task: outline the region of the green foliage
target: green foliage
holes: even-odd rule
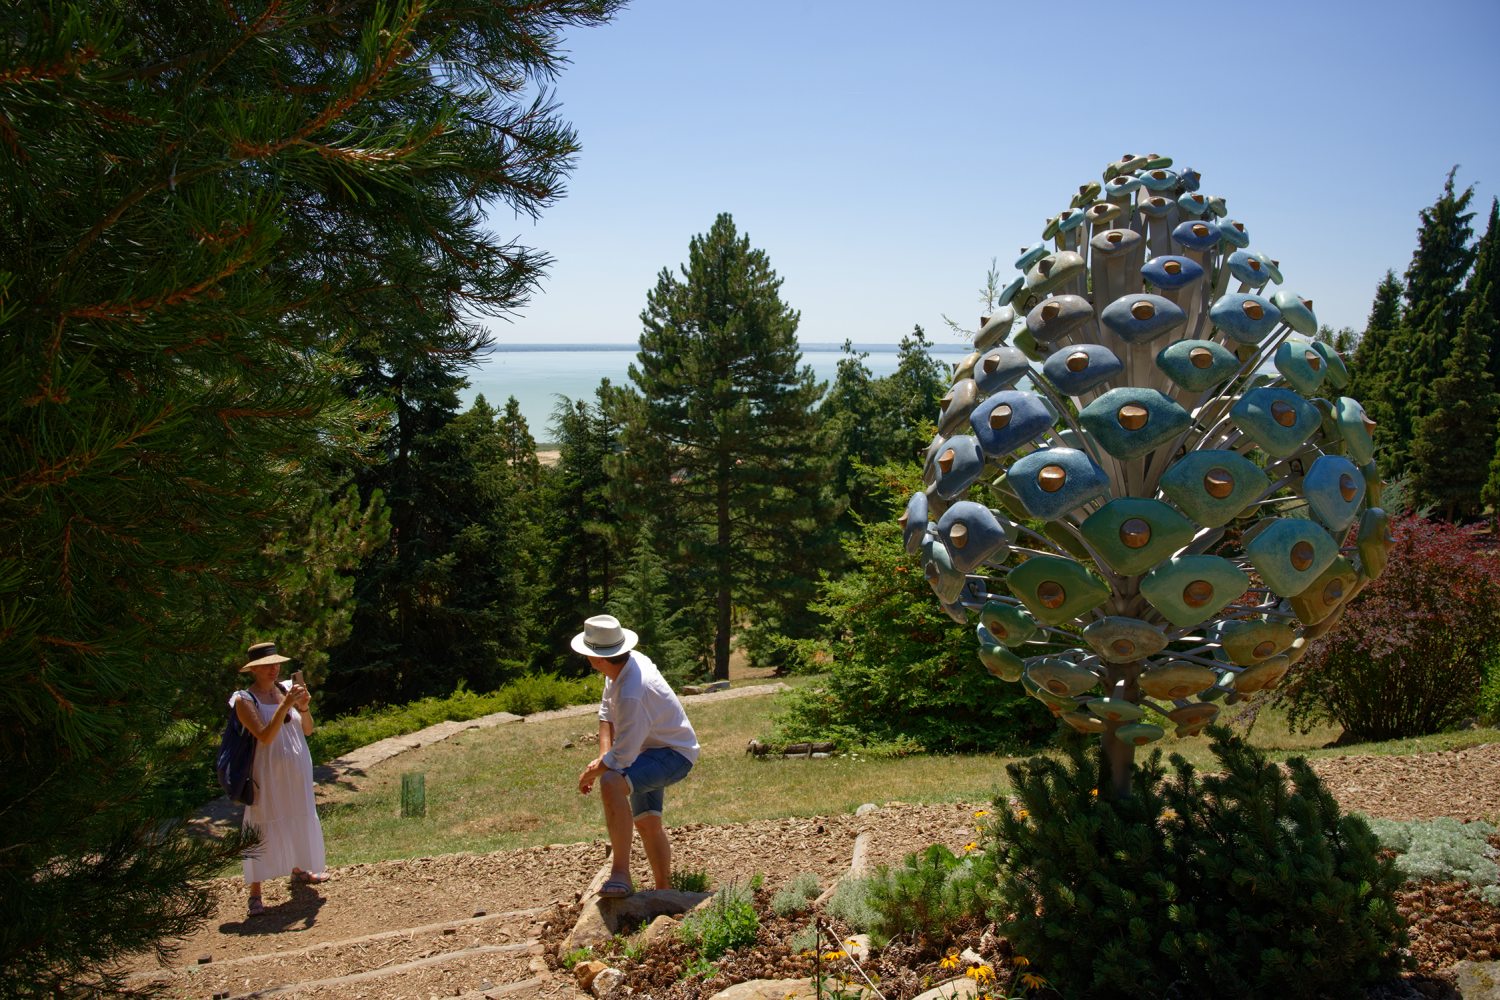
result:
[[[1056,727],[1041,704],[987,673],[977,658],[972,631],[952,621],[935,601],[923,577],[905,552],[892,500],[886,518],[864,525],[861,533],[844,544],[853,568],[841,578],[824,578],[815,609],[829,620],[828,639],[805,641],[798,650],[801,661],[827,671],[828,681],[791,692],[768,743],[806,740],[833,740],[843,749],[916,743],[932,752],[1029,747],[1052,733]],[[884,496],[905,496],[918,487],[916,466],[885,466],[880,471]]]
[[[772,897],[770,905],[773,913],[779,916],[786,916],[805,911],[821,892],[822,888],[817,876],[808,872],[803,872],[794,877],[788,885],[775,893]]]
[[[606,610],[639,635],[640,647],[674,688],[700,680],[707,672],[706,647],[695,640],[690,616],[686,609],[673,607],[678,596],[670,581],[660,546],[648,520],[640,527],[630,557],[616,583]]]
[[[1478,718],[1483,725],[1494,727],[1500,724],[1500,653],[1491,655],[1484,667],[1482,682],[1477,706]]]
[[[760,926],[754,903],[752,890],[734,883],[721,888],[707,906],[693,911],[685,917],[679,933],[698,953],[701,958],[710,961],[718,960],[727,950],[753,945]]]
[[[1488,313],[1488,286],[1482,283],[1463,314],[1440,377],[1430,386],[1431,408],[1417,421],[1412,450],[1413,486],[1419,501],[1434,506],[1447,521],[1472,518],[1483,511],[1481,494],[1488,478],[1490,461],[1496,453],[1496,423],[1500,408],[1500,394],[1491,380],[1488,360],[1500,337],[1496,316]]]
[[[900,934],[914,935],[933,941],[945,940],[947,928],[965,918],[984,916],[996,876],[994,860],[987,853],[969,853],[960,857],[944,846],[935,844],[921,852],[908,855],[901,866],[892,868],[882,865],[870,882],[867,901],[877,916],[869,928],[873,942],[883,943]]]
[[[320,724],[308,740],[315,761],[322,762],[382,739],[413,732],[444,721],[464,721],[499,712],[523,715],[597,701],[602,694],[602,677],[597,674],[588,678],[567,679],[549,675],[533,675],[519,678],[490,693],[482,694],[471,691],[462,684],[448,697],[428,697],[405,705],[363,709],[358,713]]]
[[[717,967],[712,960],[700,954],[693,956],[683,964],[679,978],[684,980],[699,977],[706,979],[711,978],[718,973]]]
[[[1017,808],[998,803],[990,844],[1000,872],[990,914],[1001,921],[1016,952],[1027,956],[1066,998],[1167,995],[1248,998],[1272,995],[1319,1000],[1362,999],[1367,985],[1393,975],[1401,966],[1406,934],[1393,899],[1401,879],[1364,820],[1344,815],[1304,759],[1287,761],[1290,778],[1226,729],[1209,730],[1221,773],[1203,776],[1176,754],[1168,777],[1158,751],[1132,773],[1131,794],[1116,800],[1096,795],[1101,755],[1081,738],[1069,740],[1067,759],[1037,758],[1008,767]]]
[[[609,400],[616,391],[607,379],[602,379],[593,400],[560,398],[552,414],[552,434],[559,451],[558,463],[546,475],[533,514],[543,525],[543,535],[551,541],[545,552],[541,588],[535,600],[535,645],[532,656],[533,669],[585,675],[591,671],[586,661],[571,652],[567,643],[585,618],[602,611],[611,598],[621,556],[621,516],[608,494],[607,458],[618,450],[619,430]]]
[[[560,956],[559,961],[562,967],[570,971],[578,964],[591,960],[594,954],[591,946],[584,946],[570,951]]]
[[[391,461],[360,473],[364,489],[383,489],[391,510],[391,539],[367,559],[359,570],[354,635],[333,654],[326,700],[341,712],[373,701],[407,701],[452,690],[459,680],[479,689],[493,688],[521,673],[536,623],[530,604],[537,593],[543,543],[540,528],[528,514],[537,496],[534,444],[515,406],[499,413],[480,395],[468,411],[455,416],[447,406],[452,387],[415,413],[398,410],[402,417],[383,441]]]
[[[1395,866],[1408,880],[1463,881],[1471,885],[1476,894],[1492,905],[1500,906],[1500,869],[1496,863],[1496,850],[1488,842],[1497,832],[1495,825],[1483,821],[1465,822],[1449,817],[1405,822],[1376,819],[1370,820],[1370,826],[1384,847],[1399,852]]]
[[[1473,715],[1483,682],[1482,670],[1500,651],[1500,555],[1470,530],[1410,516],[1393,521],[1389,569],[1348,604],[1339,627],[1312,644],[1304,658],[1274,695],[1274,702],[1287,706],[1289,724],[1304,730],[1324,719],[1342,724],[1347,740],[1385,740],[1436,733]]]
[[[675,890],[686,892],[705,892],[710,884],[707,872],[701,869],[695,870],[674,870],[670,876],[671,887]]]
[[[871,901],[875,876],[846,876],[838,882],[826,906],[826,913],[842,921],[857,932],[870,932],[882,918]]]
[[[834,457],[815,406],[824,387],[803,363],[796,339],[798,314],[779,298],[781,282],[763,251],[753,249],[727,213],[719,215],[708,233],[693,237],[680,277],[664,268],[643,312],[638,362],[629,369],[634,388],[616,397],[624,447],[615,465],[620,497],[636,522],[648,514],[670,519],[671,531],[657,536],[672,543],[664,553],[681,605],[712,607],[713,677],[726,678],[736,609],[779,621],[782,629],[800,629],[827,539],[823,529],[839,513],[827,485]]]
[[[227,689],[209,712],[198,681],[237,653],[257,600],[289,582],[263,560],[267,543],[296,545],[319,499],[337,493],[424,381],[420,360],[456,372],[486,335],[477,320],[519,307],[539,279],[546,256],[483,228],[496,207],[534,216],[558,197],[578,141],[538,92],[561,64],[563,29],[605,21],[616,1],[327,4],[291,0],[264,17],[233,4],[86,3],[75,0],[23,0],[3,5],[0,186],[0,483],[0,801],[12,808],[0,836],[0,895],[9,918],[0,930],[0,995],[89,994],[119,956],[189,932],[209,912],[203,880],[244,844],[192,842],[174,821],[181,772],[202,766],[192,740],[180,740],[179,714],[216,730]],[[331,561],[292,587],[310,595],[338,590]],[[343,626],[308,615],[305,657]],[[397,527],[406,497],[383,491]],[[361,490],[361,516],[375,493]]]

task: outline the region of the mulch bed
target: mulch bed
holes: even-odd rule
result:
[[[1371,989],[1369,1000],[1459,1000],[1449,969],[1458,960],[1500,960],[1500,909],[1484,902],[1462,882],[1410,883],[1397,894],[1398,909],[1408,922],[1414,969],[1397,981]],[[736,983],[756,979],[806,978],[814,974],[814,959],[809,951],[793,951],[791,938],[807,931],[809,916],[778,917],[770,911],[770,893],[762,888],[754,899],[762,922],[754,947],[729,951],[713,964],[713,973],[682,977],[697,957],[691,946],[673,936],[632,957],[621,951],[600,957],[626,974],[625,984],[637,999],[647,995],[655,1000],[701,1000]],[[991,995],[1007,997],[1024,995],[1044,1000],[1058,995],[1044,988],[1027,992],[1021,977],[1025,973],[1046,975],[1044,970],[1014,966],[1008,942],[995,926],[976,923],[952,928],[943,941],[897,939],[873,954],[863,967],[888,1000],[906,1000],[963,972],[943,965],[949,955],[968,948],[983,957],[999,976]],[[555,968],[557,943],[578,916],[578,906],[560,915],[543,938]],[[848,974],[851,986],[859,981],[846,962],[835,960],[822,964],[831,984]],[[829,930],[841,940],[850,930],[829,919]],[[605,1000],[628,996],[618,989]]]

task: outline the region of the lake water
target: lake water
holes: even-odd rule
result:
[[[464,409],[481,393],[494,408],[502,410],[509,395],[516,397],[533,437],[540,443],[551,441],[550,418],[560,396],[594,402],[594,393],[601,379],[607,377],[615,384],[628,384],[628,367],[635,362],[637,349],[634,345],[502,345],[485,355],[480,365],[466,373],[471,386],[459,395]],[[812,366],[818,379],[832,383],[842,352],[839,344],[803,344],[803,364]],[[896,344],[855,345],[869,354],[865,361],[875,378],[893,374],[898,362]],[[964,358],[970,346],[953,341],[935,343],[930,350],[935,358],[950,365]]]

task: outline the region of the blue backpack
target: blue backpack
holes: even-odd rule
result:
[[[236,709],[231,705],[216,758],[216,773],[219,785],[230,801],[249,806],[254,802],[256,785],[251,776],[257,740],[238,719]],[[248,691],[241,692],[244,696],[254,698]]]

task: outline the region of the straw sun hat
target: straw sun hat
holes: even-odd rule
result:
[[[250,646],[247,651],[248,661],[240,668],[242,672],[247,671],[252,667],[289,662],[290,658],[278,654],[275,642],[259,642]]]
[[[633,649],[638,641],[637,633],[629,629],[623,628],[615,617],[608,615],[600,615],[585,619],[584,630],[571,640],[571,648],[580,655],[605,658],[615,656]]]

